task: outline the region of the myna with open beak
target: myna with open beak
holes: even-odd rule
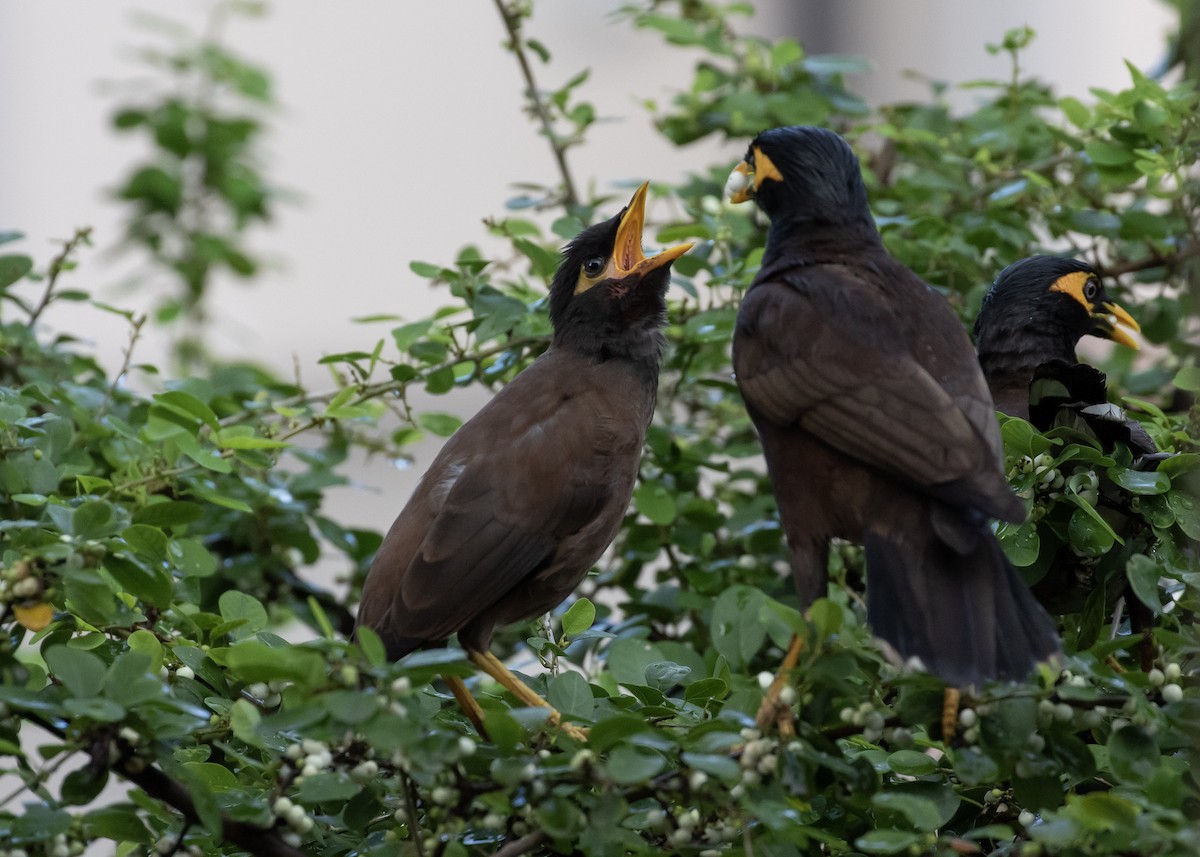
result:
[[[1001,439],[991,399],[967,333],[944,298],[887,252],[872,218],[857,158],[841,136],[822,128],[795,126],[766,131],[755,138],[726,188],[733,202],[753,199],[771,220],[762,267],[741,304],[733,339],[735,378],[760,437],[792,560],[796,589],[805,607],[826,592],[829,541],[837,536],[866,546],[868,619],[874,632],[906,659],[914,659],[955,686],[980,685],[989,678],[1020,679],[1060,650],[1054,626],[1002,552],[989,520],[1023,521],[1026,510],[1004,480]],[[779,713],[770,693],[759,718],[764,724]],[[785,661],[785,670],[795,664],[801,646],[797,637]]]
[[[383,541],[366,579],[357,621],[379,635],[393,660],[417,649],[440,647],[454,634],[471,661],[527,705],[549,706],[489,651],[495,626],[528,619],[553,609],[570,594],[615,537],[631,499],[646,431],[655,405],[671,264],[692,245],[675,246],[647,259],[642,252],[642,233],[648,184],[641,185],[621,213],[580,233],[567,247],[549,291],[549,312],[554,331],[550,347],[455,433],[437,455]],[[447,682],[481,733],[482,711],[458,678]],[[584,732],[563,722],[562,730],[582,740]],[[552,708],[551,723],[561,719]]]

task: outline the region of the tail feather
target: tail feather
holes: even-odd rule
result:
[[[1002,551],[996,538],[985,528],[969,551],[962,555],[940,540],[928,525],[899,535],[872,533],[866,539],[868,619],[875,634],[887,641],[905,658],[918,657],[926,668],[957,686],[981,686],[986,679],[1020,680],[1027,677],[1037,663],[1051,658],[1061,651],[1053,623]]]

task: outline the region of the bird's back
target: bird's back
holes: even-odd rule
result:
[[[554,605],[574,587],[615,536],[631,495],[645,432],[654,406],[654,389],[638,382],[616,362],[595,364],[566,350],[551,349],[517,377],[456,432],[439,453],[386,536],[365,583],[358,623],[379,632],[394,657],[426,644],[437,644],[475,622],[490,639],[492,623],[514,620],[522,609],[509,596],[536,576]],[[529,616],[545,610],[535,593],[525,592]]]

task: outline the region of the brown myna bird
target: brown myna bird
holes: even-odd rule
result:
[[[842,137],[826,129],[796,126],[766,131],[754,139],[726,189],[734,202],[753,198],[771,221],[762,267],[741,304],[733,340],[735,378],[759,433],[789,548],[797,591],[805,606],[825,593],[830,539],[840,537],[866,546],[868,619],[874,632],[907,659],[913,658],[954,685],[981,685],[987,678],[1020,679],[1060,649],[1053,625],[1002,552],[989,520],[1023,521],[1024,505],[1009,489],[1002,468],[1002,444],[993,405],[967,333],[943,297],[887,253],[871,216],[857,158]],[[796,638],[784,667],[794,666],[800,643]],[[759,722],[775,701],[769,697]]]
[[[511,673],[489,650],[495,626],[524,620],[552,609],[570,594],[614,538],[630,502],[646,432],[655,404],[671,263],[692,245],[679,245],[646,259],[641,243],[647,185],[643,183],[622,213],[583,231],[567,247],[549,291],[549,310],[554,333],[550,347],[454,434],[440,451],[383,541],[366,579],[357,624],[377,632],[393,660],[417,649],[442,646],[454,634],[472,662],[528,705],[550,706]],[[482,732],[481,712],[458,678],[448,679],[451,689]],[[564,729],[578,738],[583,733],[563,723]]]
[[[1154,455],[1156,447],[1139,423],[1125,418],[1120,409],[1108,405],[1106,377],[1099,370],[1077,361],[1076,346],[1085,335],[1092,335],[1136,349],[1140,346],[1130,333],[1141,330],[1136,321],[1108,295],[1096,271],[1084,262],[1055,256],[1033,256],[1009,265],[998,275],[983,302],[975,324],[976,347],[980,363],[998,410],[1008,415],[1029,420],[1042,432],[1058,424],[1073,424],[1096,437],[1106,449],[1117,441],[1125,443],[1136,456]]]

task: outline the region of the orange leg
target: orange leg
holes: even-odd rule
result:
[[[481,737],[487,740],[488,736],[483,722],[484,712],[478,703],[470,693],[462,679],[456,676],[443,676],[444,681],[463,711]]]
[[[795,733],[793,716],[789,706],[780,705],[780,695],[789,678],[790,671],[797,665],[799,656],[803,648],[803,639],[798,635],[794,635],[779,669],[765,695],[756,718],[759,729],[764,731],[774,723],[777,727],[781,737],[790,739]]]
[[[560,713],[543,698],[533,691],[508,669],[506,665],[490,652],[482,652],[468,649],[468,656],[473,663],[528,706],[543,707],[550,709],[549,724],[556,726],[570,737],[581,742],[587,742],[587,729],[562,722]]]
[[[944,692],[942,719],[942,741],[948,745],[955,735],[959,712],[960,694],[958,688],[947,687]]]

